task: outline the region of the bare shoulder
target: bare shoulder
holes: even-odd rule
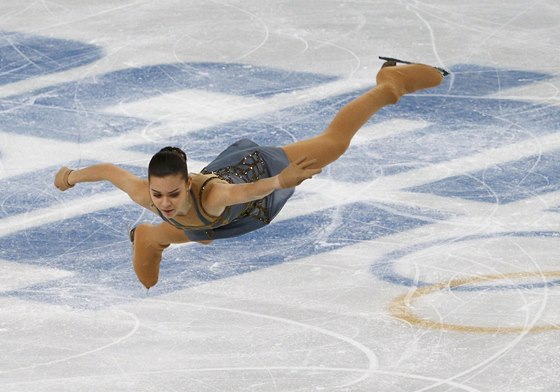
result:
[[[228,182],[220,178],[215,174],[212,173],[206,174],[195,173],[197,174],[191,174],[192,183],[194,188],[199,189],[204,186],[205,190],[209,188],[216,183],[221,183],[228,184]],[[212,182],[208,180],[213,179]]]
[[[151,210],[154,208],[151,200],[150,193],[149,184],[147,179],[136,178],[131,184],[129,192],[127,192],[130,198],[135,202],[143,207]]]
[[[192,181],[192,188],[196,196],[202,198],[202,201],[206,201],[214,192],[215,194],[215,189],[221,188],[225,185],[230,185],[228,182],[218,177],[217,175],[211,173],[209,174],[195,174],[191,175]]]
[[[226,181],[221,179],[214,174],[210,173],[211,174],[195,174],[191,175],[192,181],[192,189],[196,198],[198,199],[204,210],[213,216],[219,216],[228,204],[225,204],[223,199],[224,193],[231,185]]]

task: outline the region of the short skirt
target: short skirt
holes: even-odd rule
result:
[[[242,139],[231,145],[221,153],[200,172],[204,174],[214,174],[222,179],[234,184],[254,182],[260,179],[275,176],[288,166],[290,162],[283,149],[278,147],[261,146],[248,139]],[[210,229],[196,230],[183,230],[191,241],[211,240],[235,237],[254,231],[269,224],[280,211],[294,192],[294,188],[277,190],[264,198],[256,201],[232,206],[228,210],[228,216],[220,218],[228,223]]]

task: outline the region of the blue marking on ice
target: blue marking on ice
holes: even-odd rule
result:
[[[152,65],[142,67],[125,69],[88,77],[77,82],[73,82],[34,91],[34,95],[47,97],[37,99],[39,104],[64,108],[72,108],[76,105],[90,109],[99,109],[122,103],[138,101],[168,93],[189,89],[194,89],[239,96],[269,97],[278,94],[311,87],[331,81],[338,78],[301,72],[288,72],[272,68],[230,63],[177,63]]]
[[[167,93],[188,89],[197,89],[241,96],[255,96],[266,97],[281,93],[307,88],[335,80],[337,78],[306,73],[288,72],[265,67],[248,66],[239,64],[205,63],[182,63],[180,64],[164,64],[127,69],[89,77],[80,80],[44,88],[20,95],[5,98],[0,104],[0,121],[3,131],[75,142],[86,142],[106,137],[115,136],[132,130],[145,128],[151,122],[137,118],[101,112],[102,110],[117,104],[147,99]]]
[[[76,187],[69,191],[62,193],[54,187],[54,175],[60,167],[47,167],[47,168],[23,175],[0,180],[0,219],[10,216],[27,213],[39,209],[48,207],[56,204],[75,201],[101,193],[115,190],[116,188],[107,182],[98,182]],[[131,166],[121,165],[122,168],[142,177],[146,177],[147,170]],[[90,161],[82,161],[80,162],[70,162],[67,166],[75,168],[83,167],[100,162]]]
[[[172,248],[165,253],[157,293],[170,292],[202,283],[268,267],[287,261],[325,252],[359,242],[377,238],[425,225],[429,221],[404,215],[365,203],[358,203],[274,223],[260,230],[241,237],[218,241],[209,246],[190,244],[185,247]],[[116,299],[100,299],[100,290],[108,296],[115,295],[125,298],[136,295],[141,291],[131,266],[131,247],[128,241],[127,224],[136,221],[143,212],[142,208],[133,205],[109,209],[54,223],[0,238],[0,259],[45,267],[57,268],[74,272],[73,276],[4,293],[6,295],[47,302],[62,302],[78,307],[98,306]],[[345,217],[333,232],[326,232],[325,228],[340,216]],[[92,287],[98,287],[94,292],[88,292]]]
[[[448,79],[438,88],[412,96],[404,96],[397,106],[384,109],[377,113],[373,122],[380,124],[388,120],[398,119],[421,120],[431,124],[424,128],[375,140],[350,149],[345,155],[325,170],[325,174],[337,177],[351,173],[353,181],[370,181],[381,176],[399,173],[524,140],[533,137],[555,132],[555,124],[560,123],[560,113],[552,107],[541,106],[521,101],[492,98],[481,98],[481,92],[467,88],[458,95],[448,95],[458,91],[458,86],[468,86],[471,81],[476,85],[484,85],[483,93],[494,94],[506,89],[520,87],[546,79],[551,76],[535,72],[501,70],[475,66],[460,65],[451,87]],[[262,145],[282,145],[309,137],[324,129],[343,105],[365,90],[344,94],[290,107],[280,111],[193,132],[185,136],[171,138],[170,142],[187,150],[190,156],[201,161],[209,161],[232,142],[238,139],[247,137]],[[158,143],[136,145],[133,150],[151,153],[158,150]]]
[[[13,32],[0,32],[0,86],[34,77],[67,70],[88,64],[98,60],[103,57],[103,51],[100,47],[72,40],[66,40]]]
[[[397,285],[412,287],[419,287],[430,286],[438,282],[429,282],[415,279],[398,273],[395,269],[395,264],[400,259],[425,249],[431,248],[468,241],[501,237],[544,238],[560,238],[560,232],[554,231],[521,231],[517,232],[506,232],[484,235],[475,235],[452,239],[436,240],[415,245],[389,253],[378,260],[372,265],[371,270],[376,277],[384,281]],[[560,280],[550,280],[543,282],[536,282],[502,285],[466,285],[453,288],[453,290],[460,291],[478,291],[495,290],[518,289],[524,288],[529,289],[560,285]]]
[[[453,66],[453,86],[449,78],[439,88],[402,98],[399,105],[382,110],[373,119],[378,123],[394,119],[420,119],[432,124],[424,128],[351,147],[347,154],[327,169],[323,175],[359,182],[418,168],[557,131],[560,115],[556,108],[488,96],[505,90],[541,82],[552,76],[533,72],[497,69],[470,65]],[[180,63],[131,68],[39,89],[0,100],[0,131],[69,142],[87,142],[143,128],[149,123],[145,120],[102,112],[116,103],[139,101],[174,91],[194,89],[241,96],[268,97],[333,81],[334,77],[239,64],[203,63]],[[210,248],[195,244],[166,251],[158,292],[167,292],[322,252],[408,230],[429,223],[429,216],[438,215],[425,212],[426,219],[401,215],[395,206],[386,209],[366,203],[356,203],[276,223],[243,237],[215,242]],[[146,216],[140,207],[125,205],[46,225],[0,238],[0,259],[67,270],[76,273],[71,277],[3,294],[44,301],[66,303],[81,307],[90,299],[99,305],[103,297],[136,295],[139,287],[130,264],[131,250],[128,243],[127,226]],[[281,145],[306,138],[323,130],[342,105],[363,91],[353,92],[293,106],[278,112],[190,133],[186,138],[172,138],[165,143],[183,146],[192,158],[208,162],[233,141],[247,136],[262,145]],[[87,44],[16,34],[6,34],[0,54],[8,60],[1,64],[0,85],[88,64],[100,58],[102,50]],[[548,153],[537,162],[532,157],[476,174],[501,197],[500,202],[507,202],[558,189],[557,155]],[[40,193],[51,183],[54,170],[44,169],[24,178],[10,178],[0,182],[0,195],[4,217],[109,190],[106,184],[85,185],[63,195]],[[480,200],[488,199],[480,188],[453,178],[413,190]],[[392,273],[390,259],[376,267],[380,277],[398,284],[411,285],[411,280]],[[131,148],[147,152],[155,152],[162,145],[142,144]],[[332,232],[327,231],[334,218],[338,218]],[[240,260],[231,260],[231,254],[241,255]]]
[[[505,204],[547,193],[560,190],[560,150],[542,155],[529,157],[487,168],[481,171],[467,175],[450,177],[431,183],[408,189],[413,192],[428,193],[446,197],[454,197],[483,202]]]

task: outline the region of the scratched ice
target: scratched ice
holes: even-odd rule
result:
[[[0,389],[8,391],[164,391],[335,391],[524,391],[557,390],[560,382],[556,369],[560,272],[557,266],[559,195],[558,39],[560,11],[554,1],[504,3],[491,1],[464,4],[393,2],[230,2],[226,1],[71,3],[65,0],[54,3],[25,1],[0,4],[0,257],[3,282],[0,287]],[[379,55],[390,55],[444,66],[453,72],[439,88],[403,98],[397,106],[383,109],[357,136],[347,154],[318,177],[300,187],[276,222],[256,233],[206,246],[191,244],[170,247],[165,255],[159,285],[147,294],[137,282],[130,264],[131,249],[126,230],[139,222],[159,222],[106,183],[82,184],[62,194],[51,186],[53,173],[63,164],[74,168],[110,160],[143,177],[149,156],[163,145],[179,145],[188,151],[191,170],[197,171],[233,140],[248,137],[262,144],[279,145],[311,136],[325,127],[343,104],[373,85]]]

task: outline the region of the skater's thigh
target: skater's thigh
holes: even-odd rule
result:
[[[156,231],[157,231],[160,239],[165,243],[177,243],[196,242],[205,245],[212,243],[212,240],[191,241],[184,231],[175,227],[167,222],[162,222],[161,224],[154,226]]]
[[[314,159],[318,162],[309,168],[322,168],[339,158],[346,149],[348,145],[326,135],[319,135],[319,136],[306,140],[299,141],[282,147],[288,158],[292,162],[296,161],[301,158],[305,157],[309,159]]]
[[[189,242],[189,238],[187,236],[184,231],[177,228],[167,222],[163,222],[156,225],[142,225],[142,227],[138,227],[137,231],[141,230],[143,238],[149,239],[150,242],[155,243],[162,245],[167,245],[175,243],[182,243]]]

